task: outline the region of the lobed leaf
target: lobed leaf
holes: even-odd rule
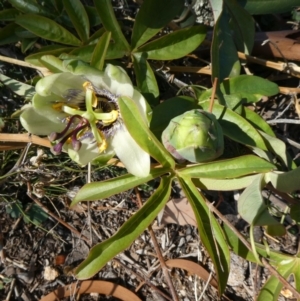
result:
[[[115,178],[100,182],[89,183],[83,186],[76,195],[71,204],[73,206],[82,201],[92,201],[107,198],[111,196],[133,188],[144,183],[154,179],[168,172],[170,170],[167,168],[159,168],[155,169],[151,169],[151,170],[148,176],[143,178],[135,176],[128,174]]]
[[[145,43],[153,37],[164,27],[177,15],[180,14],[184,7],[184,1],[180,0],[144,0],[139,10],[134,23],[131,40],[131,49],[134,50]]]
[[[268,208],[265,203],[261,193],[262,188],[263,184],[264,174],[256,175],[253,181],[243,192],[240,197],[238,201],[238,211],[242,218],[250,224],[261,226],[266,225],[276,225],[280,228],[280,224],[269,214]]]
[[[225,240],[223,232],[219,224],[212,213],[209,210],[204,199],[197,189],[194,185],[190,178],[186,176],[183,177],[179,176],[178,178],[180,185],[189,201],[193,209],[197,221],[199,234],[202,242],[210,256],[214,264],[217,276],[217,280],[219,288],[220,295],[225,291],[226,286],[229,273],[230,257],[229,249]]]
[[[256,156],[252,155],[247,155],[239,157],[225,160],[220,160],[212,162],[201,164],[195,164],[191,166],[181,169],[177,172],[181,175],[185,175],[193,178],[201,178],[226,179],[235,178],[252,174],[257,173],[261,173],[270,171],[276,169],[275,165],[272,164]]]
[[[90,29],[89,19],[86,11],[85,8],[80,1],[81,0],[62,0],[64,5],[64,7],[78,35],[83,43],[84,44],[86,43],[89,37]]]
[[[75,274],[78,279],[86,279],[91,277],[97,273],[105,264],[118,254],[130,246],[133,241],[150,225],[158,214],[163,208],[169,198],[171,191],[172,176],[167,177],[162,177],[160,185],[156,191],[152,195],[138,212],[131,216],[113,236],[97,245],[92,248],[88,256],[75,270]]]
[[[66,29],[50,19],[42,16],[31,14],[27,14],[25,15],[21,15],[16,18],[16,23],[25,28],[36,35],[42,38],[47,39],[59,43],[68,45],[77,46],[81,45],[80,39],[78,39]]]
[[[98,41],[93,52],[91,59],[90,65],[98,69],[99,70],[103,70],[106,55],[111,37],[111,32],[105,32]]]
[[[183,57],[193,51],[202,43],[205,38],[206,34],[206,28],[203,26],[193,26],[195,27],[186,28],[173,32],[146,44],[135,51],[138,53],[146,53],[145,58],[149,59],[160,60],[171,60]]]
[[[149,104],[154,107],[155,106],[159,104],[159,100],[158,98],[159,94],[159,90],[155,76],[153,71],[151,67],[147,61],[144,54],[135,53],[132,57],[133,61],[135,74],[137,83],[137,85],[140,91],[146,99]]]
[[[94,4],[97,10],[103,25],[107,32],[111,32],[114,43],[110,44],[108,52],[114,53],[110,58],[119,58],[123,56],[130,51],[130,47],[125,37],[122,32],[119,24],[116,18],[112,4],[110,0],[104,0],[100,1],[94,1]]]
[[[224,135],[225,135],[231,139],[242,144],[248,145],[252,146],[257,147],[263,150],[267,150],[267,147],[263,139],[256,129],[245,119],[230,109],[223,106],[219,104],[215,103],[213,107],[213,114],[215,115],[222,127]],[[209,106],[209,102],[204,102],[199,104],[204,108],[202,109],[208,110]]]

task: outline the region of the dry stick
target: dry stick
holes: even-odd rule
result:
[[[214,80],[212,93],[210,103],[209,109],[209,113],[212,113],[214,102],[215,95],[217,86],[218,78],[215,78]]]
[[[47,68],[43,67],[38,67],[29,63],[28,63],[24,61],[19,60],[4,56],[0,55],[0,61],[6,62],[17,65],[24,67],[26,67],[38,70],[39,71],[43,74],[47,74],[51,73]]]
[[[113,260],[117,262],[119,264],[124,268],[134,275],[149,286],[159,294],[168,300],[172,301],[172,299],[161,291],[154,285],[153,285],[149,279],[145,278],[145,276],[142,276],[135,272],[130,268],[126,265],[122,263],[119,259],[115,257]]]
[[[169,274],[168,268],[166,265],[161,252],[153,230],[151,225],[149,225],[148,228],[155,250],[161,266],[166,281],[167,281],[173,300],[174,301],[179,301],[178,297],[173,284],[171,278]],[[137,197],[138,204],[140,208],[143,206],[140,195],[140,194],[136,187],[135,190]]]
[[[89,246],[90,244],[90,240],[78,231],[63,220],[54,214],[46,207],[32,194],[31,185],[29,181],[27,183],[27,195],[39,206],[49,215],[57,221],[67,228],[72,232],[81,238],[85,241],[86,241]]]

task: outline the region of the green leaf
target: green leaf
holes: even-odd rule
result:
[[[35,93],[35,88],[31,86],[18,81],[10,78],[2,74],[0,74],[0,82],[11,89],[13,93],[14,93],[22,97],[28,98],[32,98]]]
[[[265,203],[261,193],[264,175],[260,174],[255,177],[253,182],[244,190],[240,197],[238,201],[238,211],[242,218],[250,224],[259,226],[268,225],[273,225],[282,226],[268,213],[268,208]]]
[[[90,44],[92,45],[87,45],[80,47],[78,47],[73,50],[68,54],[64,54],[60,55],[60,58],[64,60],[69,59],[75,59],[80,60],[86,62],[90,62],[94,51],[95,49],[95,44]]]
[[[283,287],[283,285],[281,281],[274,275],[269,278],[264,285],[260,291],[258,296],[256,300],[259,301],[273,301],[278,300],[279,296],[280,293]],[[290,275],[293,275],[295,280],[296,280],[296,288],[299,292],[299,277],[300,263],[300,259],[296,257],[290,257],[290,259],[289,260],[285,260],[279,263],[280,264],[276,266],[276,271],[282,276],[286,279],[288,280]]]
[[[252,251],[248,250],[248,249],[244,244],[243,242],[236,234],[231,228],[224,223],[223,226],[224,233],[227,241],[228,242],[230,247],[234,253],[247,260],[255,263],[260,264],[256,259]],[[279,262],[288,262],[291,260],[291,256],[273,250],[261,244],[255,243],[255,247],[257,252],[262,256],[266,258],[267,257],[269,258],[273,265],[277,266]],[[248,239],[244,237],[246,240]]]
[[[250,13],[254,15],[259,14],[275,14],[287,12],[291,12],[293,8],[299,6],[299,0],[284,0],[286,1],[278,0],[263,0],[265,1],[257,0],[238,0],[239,3]]]
[[[300,223],[300,208],[299,204],[295,204],[290,207],[290,215],[292,219],[296,222],[299,227]]]
[[[90,201],[107,198],[111,196],[133,188],[156,178],[168,172],[169,172],[169,168],[159,168],[155,169],[151,169],[150,174],[146,177],[142,178],[128,174],[115,178],[100,182],[95,182],[89,183],[83,186],[79,191],[73,200],[70,206],[73,206],[82,201]]]
[[[269,151],[270,151],[279,157],[283,163],[285,168],[291,168],[291,160],[287,152],[286,145],[284,142],[277,138],[272,136],[270,136],[265,133],[260,131],[260,133],[264,140],[266,145],[267,145]]]
[[[125,96],[118,97],[118,102],[121,114],[125,125],[130,134],[143,150],[150,154],[154,158],[161,164],[166,167],[174,168],[175,163],[172,157],[149,129],[144,119],[140,116],[140,112],[133,100]]]
[[[85,6],[85,9],[89,19],[90,27],[93,28],[91,27],[97,26],[101,24],[101,20],[95,7],[91,6]]]
[[[251,15],[244,9],[238,4],[237,0],[225,0],[224,3],[231,17],[230,26],[233,31],[233,38],[236,44],[237,50],[245,53],[250,54],[252,50],[254,42],[255,30],[255,26],[254,21]]]
[[[244,104],[245,103],[254,103],[260,100],[264,96],[271,96],[279,93],[278,85],[274,83],[263,78],[251,75],[239,75],[239,76],[222,81],[224,82],[220,86],[221,91],[225,94],[230,95],[237,95],[245,100]]]
[[[238,114],[234,112],[230,109],[223,106],[219,104],[215,103],[213,107],[213,114],[215,115],[222,127],[224,135],[235,141],[243,144],[252,146],[257,147],[263,150],[267,150],[264,140],[254,127],[245,119]],[[200,105],[204,108],[202,109],[208,110],[209,106],[209,102],[204,102]]]
[[[105,59],[109,44],[111,37],[111,32],[105,32],[102,36],[98,41],[94,50],[91,60],[90,65],[100,70],[103,70]]]
[[[66,53],[70,52],[70,51],[75,48],[69,47],[58,45],[52,45],[41,48],[41,50],[33,54],[29,55],[25,58],[25,61],[32,64],[36,66],[43,67],[43,65],[40,61],[41,57],[45,55],[52,55],[54,56],[59,55],[62,53]]]
[[[291,193],[297,190],[299,190],[300,167],[299,167],[295,169],[287,172],[268,172],[265,176],[265,181],[266,183],[270,182],[274,186],[273,187],[282,192],[289,193]]]
[[[261,131],[266,133],[267,134],[272,137],[275,137],[275,135],[271,127],[262,117],[252,110],[248,108],[243,106],[241,115],[247,120],[249,121],[252,126]]]
[[[217,279],[219,287],[219,293],[221,296],[226,287],[229,271],[230,259],[230,255],[227,244],[224,238],[224,235],[220,226],[214,216],[209,210],[206,204],[205,200],[194,185],[190,178],[186,177],[178,177],[179,183],[183,190],[193,209],[197,222],[199,234],[202,242],[210,256],[214,264],[215,269],[217,274]]]
[[[212,72],[212,80],[218,77],[218,83],[222,83],[225,78],[232,77],[236,76],[240,74],[240,64],[235,44],[232,35],[232,31],[229,25],[230,19],[231,21],[231,16],[227,10],[228,9],[223,9],[215,25],[214,30],[211,48]]]
[[[243,189],[247,187],[252,183],[255,178],[256,175],[252,175],[250,176],[246,176],[238,178],[230,179],[218,179],[206,178],[196,179],[198,178],[193,179],[194,184],[199,188],[203,190],[224,191],[231,191],[236,190]]]
[[[159,104],[159,91],[157,83],[155,76],[151,67],[147,61],[144,53],[142,54],[141,54],[136,53],[132,55],[137,85],[140,91],[146,99],[152,108],[153,107]]]
[[[131,45],[132,51],[145,43],[153,37],[164,27],[177,15],[180,14],[184,7],[184,1],[180,0],[144,0],[140,9],[136,17],[133,29],[131,41]]]
[[[1,11],[0,12],[0,21],[14,21],[15,19],[20,13],[17,9],[12,8],[10,9],[5,9]]]
[[[162,177],[160,185],[158,188],[138,212],[131,216],[113,236],[92,248],[86,260],[77,267],[75,271],[76,277],[79,279],[86,279],[91,277],[97,273],[104,265],[119,253],[128,248],[131,244],[152,222],[168,201],[171,191],[172,177]]]
[[[256,156],[252,155],[246,155],[240,157],[201,164],[195,164],[186,168],[178,170],[178,174],[188,176],[192,178],[205,178],[222,179],[235,178],[256,173],[268,172],[277,168],[272,164]]]
[[[25,38],[21,39],[21,49],[22,53],[24,53],[32,47],[36,42],[38,38],[37,37],[35,38]]]
[[[86,43],[89,37],[90,29],[89,19],[85,9],[80,0],[63,0],[64,7],[74,26],[78,35],[83,43],[84,44]]]
[[[81,42],[76,37],[63,27],[51,20],[45,17],[37,15],[31,14],[21,15],[16,18],[16,23],[20,25],[36,35],[45,39],[53,41],[59,43],[68,45],[77,46],[81,45]]]
[[[17,42],[19,39],[19,38],[15,33],[16,28],[20,27],[14,23],[11,23],[0,29],[0,45],[3,45]]]
[[[123,57],[126,53],[130,52],[130,46],[122,32],[118,22],[114,13],[114,10],[112,6],[111,0],[103,0],[101,1],[94,1],[95,6],[101,19],[103,25],[106,30],[107,31],[112,33],[112,38],[114,43],[110,44],[109,51],[112,54],[110,58],[118,58]]]
[[[203,26],[195,26],[189,28],[181,29],[150,42],[139,48],[136,52],[139,53],[146,52],[146,59],[163,60],[171,60],[181,58],[195,50],[202,42],[205,38],[206,34],[206,28]]]
[[[42,62],[43,66],[44,66],[50,70],[51,72],[56,73],[62,72],[66,72],[67,70],[64,66],[62,61],[58,58],[52,55],[45,55],[40,58],[40,62]]]
[[[44,15],[45,16],[54,17],[49,11],[42,6],[36,3],[36,1],[32,0],[8,0],[12,5],[14,7],[23,13],[28,14]]]
[[[157,106],[153,109],[151,122],[150,126],[151,130],[160,141],[162,133],[173,118],[193,109],[201,108],[193,98],[185,96],[179,96],[168,99]]]

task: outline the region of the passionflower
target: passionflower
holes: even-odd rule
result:
[[[172,119],[167,127],[162,134],[162,141],[167,150],[179,161],[183,161],[187,160],[191,162],[198,163],[214,160],[222,154],[224,149],[224,139],[222,129],[214,115],[208,112],[199,109],[188,111]]]
[[[54,145],[52,150],[56,154],[67,151],[71,159],[83,166],[100,156],[105,157],[109,154],[116,154],[130,173],[142,177],[148,175],[150,168],[150,157],[136,142],[131,136],[123,122],[118,105],[118,98],[123,95],[132,99],[139,109],[141,116],[147,121],[146,113],[147,105],[143,96],[134,88],[130,79],[124,69],[109,64],[103,73],[88,66],[79,71],[58,73],[42,78],[36,85],[36,93],[33,98],[31,105],[26,107],[20,117],[21,124],[28,132],[38,135],[47,135]]]

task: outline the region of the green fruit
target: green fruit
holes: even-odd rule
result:
[[[186,160],[197,163],[205,162],[213,160],[222,155],[224,148],[224,138],[222,129],[214,115],[205,111],[199,109],[188,111],[172,119],[167,127],[162,134],[162,141],[167,150],[177,159],[181,162]]]

